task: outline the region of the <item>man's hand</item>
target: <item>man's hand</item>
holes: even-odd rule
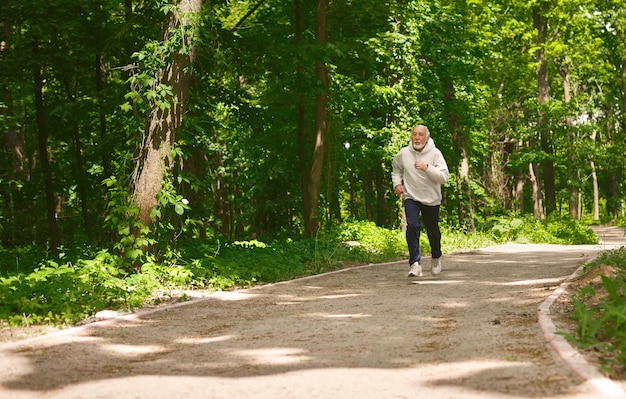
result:
[[[416,161],[414,164],[415,169],[419,170],[426,171],[428,167],[428,164],[425,163],[420,161]]]
[[[404,189],[402,184],[397,184],[399,185],[396,185],[394,189],[395,189],[395,193],[399,196],[403,194],[404,193]]]

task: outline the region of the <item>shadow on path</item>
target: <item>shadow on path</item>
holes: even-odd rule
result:
[[[605,246],[506,245],[446,256],[442,275],[407,280],[405,262],[361,267],[293,281],[232,292],[220,292],[203,299],[68,330],[0,348],[0,398],[239,398],[351,398],[449,397],[454,398],[592,398],[595,393],[552,353],[539,329],[535,312],[538,304],[555,290],[581,263],[598,254]]]

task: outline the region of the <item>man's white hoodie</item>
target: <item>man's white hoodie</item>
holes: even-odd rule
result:
[[[431,206],[440,205],[442,200],[441,187],[449,178],[449,171],[445,160],[441,152],[435,145],[433,140],[429,137],[428,141],[424,148],[420,151],[415,150],[411,142],[405,148],[404,146],[395,157],[392,164],[392,176],[393,188],[402,183],[404,187],[404,197],[412,199],[426,205]],[[428,164],[428,168],[424,171],[415,169],[414,164],[418,160]]]

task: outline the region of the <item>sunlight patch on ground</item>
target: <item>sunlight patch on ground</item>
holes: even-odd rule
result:
[[[473,303],[465,302],[446,302],[439,305],[443,308],[457,309],[458,308],[467,308],[474,305]]]
[[[468,281],[458,280],[416,280],[411,282],[414,284],[423,285],[451,285],[465,283]]]
[[[369,314],[365,314],[361,313],[355,314],[342,314],[320,313],[308,313],[308,314],[303,315],[307,317],[326,318],[363,318],[370,317],[373,315]]]
[[[483,282],[482,284],[486,285],[497,286],[520,286],[543,285],[557,285],[562,282],[563,278],[558,277],[556,278],[537,279],[529,280],[523,280],[508,282]]]
[[[212,337],[198,337],[194,338],[190,337],[186,337],[180,338],[174,341],[174,342],[187,345],[205,344],[210,343],[222,342],[230,340],[235,337],[232,335],[222,335],[224,336]]]
[[[276,304],[287,305],[291,305],[306,302],[327,299],[340,299],[354,297],[362,296],[362,294],[354,293],[348,294],[340,294],[317,296],[304,297],[294,296],[280,296],[287,301],[276,302]]]
[[[563,279],[561,278],[545,278],[547,279],[524,280],[506,283],[502,283],[498,285],[511,286],[518,286],[537,285],[551,284],[550,285],[560,284]]]
[[[72,397],[84,397],[85,392],[97,392],[99,397],[116,398],[137,398],[137,388],[141,387],[141,396],[148,398],[205,398],[209,396],[216,399],[249,398],[259,399],[290,398],[422,398],[500,399],[507,397],[541,397],[529,388],[528,394],[519,396],[492,388],[490,384],[502,379],[513,381],[519,372],[534,372],[534,365],[527,363],[495,361],[468,361],[441,364],[425,363],[411,365],[401,368],[329,367],[297,369],[258,375],[250,374],[236,377],[213,375],[152,375],[122,376],[70,385],[54,391],[46,392],[46,398],[61,399]],[[268,349],[260,351],[243,351],[239,354],[257,359],[291,360],[300,359],[299,351],[284,349]],[[588,399],[595,396],[578,392],[557,397],[572,399]]]
[[[166,350],[164,347],[156,345],[135,345],[113,344],[105,344],[101,346],[103,350],[114,353],[120,355],[126,355],[131,356],[142,355],[144,354],[165,352]]]
[[[498,265],[507,264],[516,264],[520,263],[518,259],[506,260],[501,259],[487,260],[481,259],[480,263],[483,264],[494,264]],[[529,259],[524,261],[524,263],[529,264],[534,264],[538,263],[542,260],[538,258],[536,259]],[[474,263],[470,260],[468,260],[467,263]]]
[[[305,351],[297,348],[263,348],[265,349],[242,350],[232,352],[238,356],[246,358],[249,363],[261,365],[284,365],[297,364],[311,359],[311,357],[302,355]]]
[[[353,293],[355,294],[345,294],[327,295],[321,296],[314,298],[317,299],[341,299],[345,298],[361,296],[361,294]]]
[[[234,291],[215,291],[210,297],[213,298],[225,301],[237,301],[251,299],[258,296],[258,295],[240,292]]]

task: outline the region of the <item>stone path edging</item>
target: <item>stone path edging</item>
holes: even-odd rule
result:
[[[606,377],[593,365],[586,361],[579,351],[569,344],[563,335],[557,334],[556,326],[552,320],[550,308],[559,296],[563,294],[568,285],[577,277],[582,274],[584,266],[581,266],[571,275],[547,298],[541,303],[537,310],[538,322],[548,343],[558,355],[573,371],[605,397],[609,397],[613,399],[626,399],[626,393],[618,384]]]

